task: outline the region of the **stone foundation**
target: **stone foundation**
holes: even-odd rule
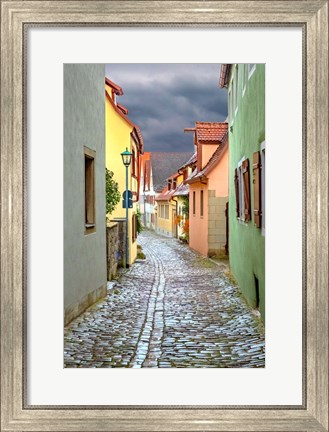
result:
[[[112,222],[107,225],[106,230],[106,239],[107,255],[106,253],[107,259],[107,280],[112,280],[116,276],[117,272],[118,264],[120,260],[120,256],[119,231],[119,223]]]
[[[221,254],[225,253],[226,237],[226,215],[225,217],[226,204],[228,201],[228,197],[216,197],[215,191],[208,191],[208,256],[212,256]]]
[[[74,304],[67,307],[64,311],[64,327],[68,324],[74,319],[84,312],[84,311],[98,300],[106,296],[107,292],[107,285],[105,284],[100,287],[84,296],[79,303]]]

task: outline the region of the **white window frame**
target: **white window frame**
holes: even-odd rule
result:
[[[238,65],[236,65],[235,70],[235,81],[234,96],[235,104],[234,111],[234,115],[235,117],[238,111],[238,94],[239,86],[238,77],[239,73],[238,72],[239,70]]]
[[[234,120],[232,112],[233,110],[233,89],[232,84],[228,93],[228,109],[229,123],[232,124]]]
[[[248,78],[248,64],[244,64],[243,66],[242,83],[242,97],[243,97],[246,91],[246,89]]]
[[[261,144],[261,153],[260,151],[261,157],[261,209],[262,213],[261,222],[262,235],[265,236],[265,216],[266,212],[265,211],[266,203],[265,198],[266,200],[265,187],[266,183],[265,182],[266,159],[265,142],[264,140]]]
[[[244,201],[244,178],[242,170],[242,164],[246,159],[246,157],[243,157],[238,163],[238,174],[239,194],[239,215],[238,220],[245,223]]]
[[[251,76],[252,76],[256,69],[256,64],[247,64],[248,66],[248,80],[249,80]],[[250,65],[254,65],[251,67],[250,69]]]

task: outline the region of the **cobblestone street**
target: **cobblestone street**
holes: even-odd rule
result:
[[[129,270],[124,273],[110,290],[106,298],[101,300],[68,325],[64,331],[64,363],[66,368],[79,367],[131,367],[135,368],[146,367],[204,367],[211,368],[261,367],[265,367],[265,353],[264,330],[260,320],[245,303],[236,287],[232,286],[224,274],[223,267],[194,253],[187,246],[174,239],[160,237],[150,231],[144,231],[138,238],[138,242],[142,247],[147,259],[137,261]]]

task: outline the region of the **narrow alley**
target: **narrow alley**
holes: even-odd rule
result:
[[[245,303],[237,288],[232,285],[224,274],[224,267],[198,255],[192,251],[184,244],[174,239],[161,237],[150,231],[143,231],[138,240],[146,256],[146,260],[138,260],[129,270],[125,272],[108,292],[107,298],[101,300],[64,328],[64,365],[68,368],[76,367],[87,368],[126,367],[141,368],[196,367],[216,368],[265,367],[265,357],[264,328],[260,320]]]

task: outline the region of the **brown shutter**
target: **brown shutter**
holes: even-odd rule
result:
[[[135,242],[136,238],[136,215],[135,213],[132,217],[132,242]]]
[[[235,171],[234,180],[235,187],[236,203],[236,216],[238,217],[240,216],[239,201],[239,183],[238,170],[236,167]]]
[[[250,185],[249,164],[249,159],[247,159],[242,162],[243,184],[244,186],[244,209],[245,221],[250,221],[251,219],[251,215],[250,194]]]
[[[261,209],[261,156],[259,151],[253,153],[253,177],[254,199],[254,223],[257,228],[261,228],[261,220],[262,216]]]

